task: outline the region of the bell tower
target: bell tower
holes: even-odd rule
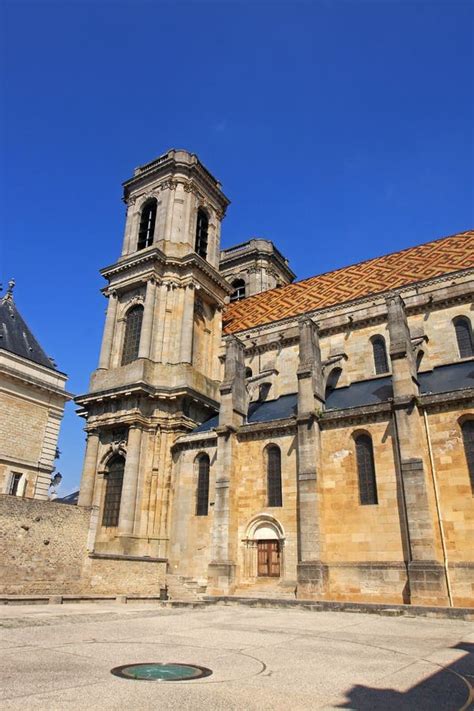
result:
[[[232,289],[219,273],[221,223],[229,203],[218,182],[194,155],[183,150],[171,150],[155,160],[136,169],[133,176],[123,184],[127,212],[122,254],[117,261],[100,272],[107,282],[103,292],[108,301],[104,331],[98,367],[92,375],[88,393],[76,399],[86,420],[87,444],[79,501],[80,505],[93,506],[97,512],[94,551],[133,555],[166,556],[168,515],[171,504],[171,450],[175,439],[209,417],[218,408],[220,371],[219,353],[222,328],[222,309]]]

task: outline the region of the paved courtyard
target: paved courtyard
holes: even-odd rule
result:
[[[154,605],[82,604],[0,607],[2,696],[0,702],[2,711],[40,709],[55,711],[102,709],[106,711],[188,709],[256,710],[361,709],[465,710],[474,708],[474,623],[458,620],[379,616],[353,613],[215,606],[202,609],[165,609]],[[213,674],[200,680],[177,682],[128,681],[111,675],[110,668],[129,663],[150,661],[192,663],[213,669]]]

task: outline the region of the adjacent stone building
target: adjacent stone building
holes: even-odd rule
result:
[[[174,149],[139,169],[123,184],[127,216],[121,257],[103,271],[108,308],[98,369],[92,375],[88,393],[76,399],[86,420],[87,443],[79,505],[92,507],[94,513],[94,555],[167,560],[168,572],[196,580],[211,594],[266,594],[309,598],[462,605],[474,605],[474,389],[473,314],[474,232],[462,233],[297,282],[286,260],[270,242],[257,238],[231,249],[220,250],[221,224],[229,202],[220,185],[193,153]]]
[[[14,282],[12,280],[5,295],[0,300],[0,493],[20,497],[47,499],[56,456],[59,432],[65,404],[72,396],[65,391],[66,375],[58,371],[53,361],[45,353],[18,311],[13,295]]]

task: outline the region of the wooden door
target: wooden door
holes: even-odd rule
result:
[[[264,540],[262,541],[258,541],[258,576],[273,577],[280,577],[280,547],[278,541],[273,541]]]

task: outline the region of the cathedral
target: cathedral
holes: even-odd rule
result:
[[[90,541],[94,555],[126,560],[155,560],[165,565],[168,577],[192,581],[209,595],[262,595],[267,597],[474,606],[474,378],[473,317],[474,231],[461,233],[296,282],[287,260],[270,241],[258,238],[221,250],[221,224],[229,204],[220,184],[194,154],[181,150],[172,150],[138,169],[123,185],[127,214],[121,256],[102,270],[108,304],[98,367],[92,374],[88,393],[75,398],[86,424],[87,444],[78,504],[91,509]]]

